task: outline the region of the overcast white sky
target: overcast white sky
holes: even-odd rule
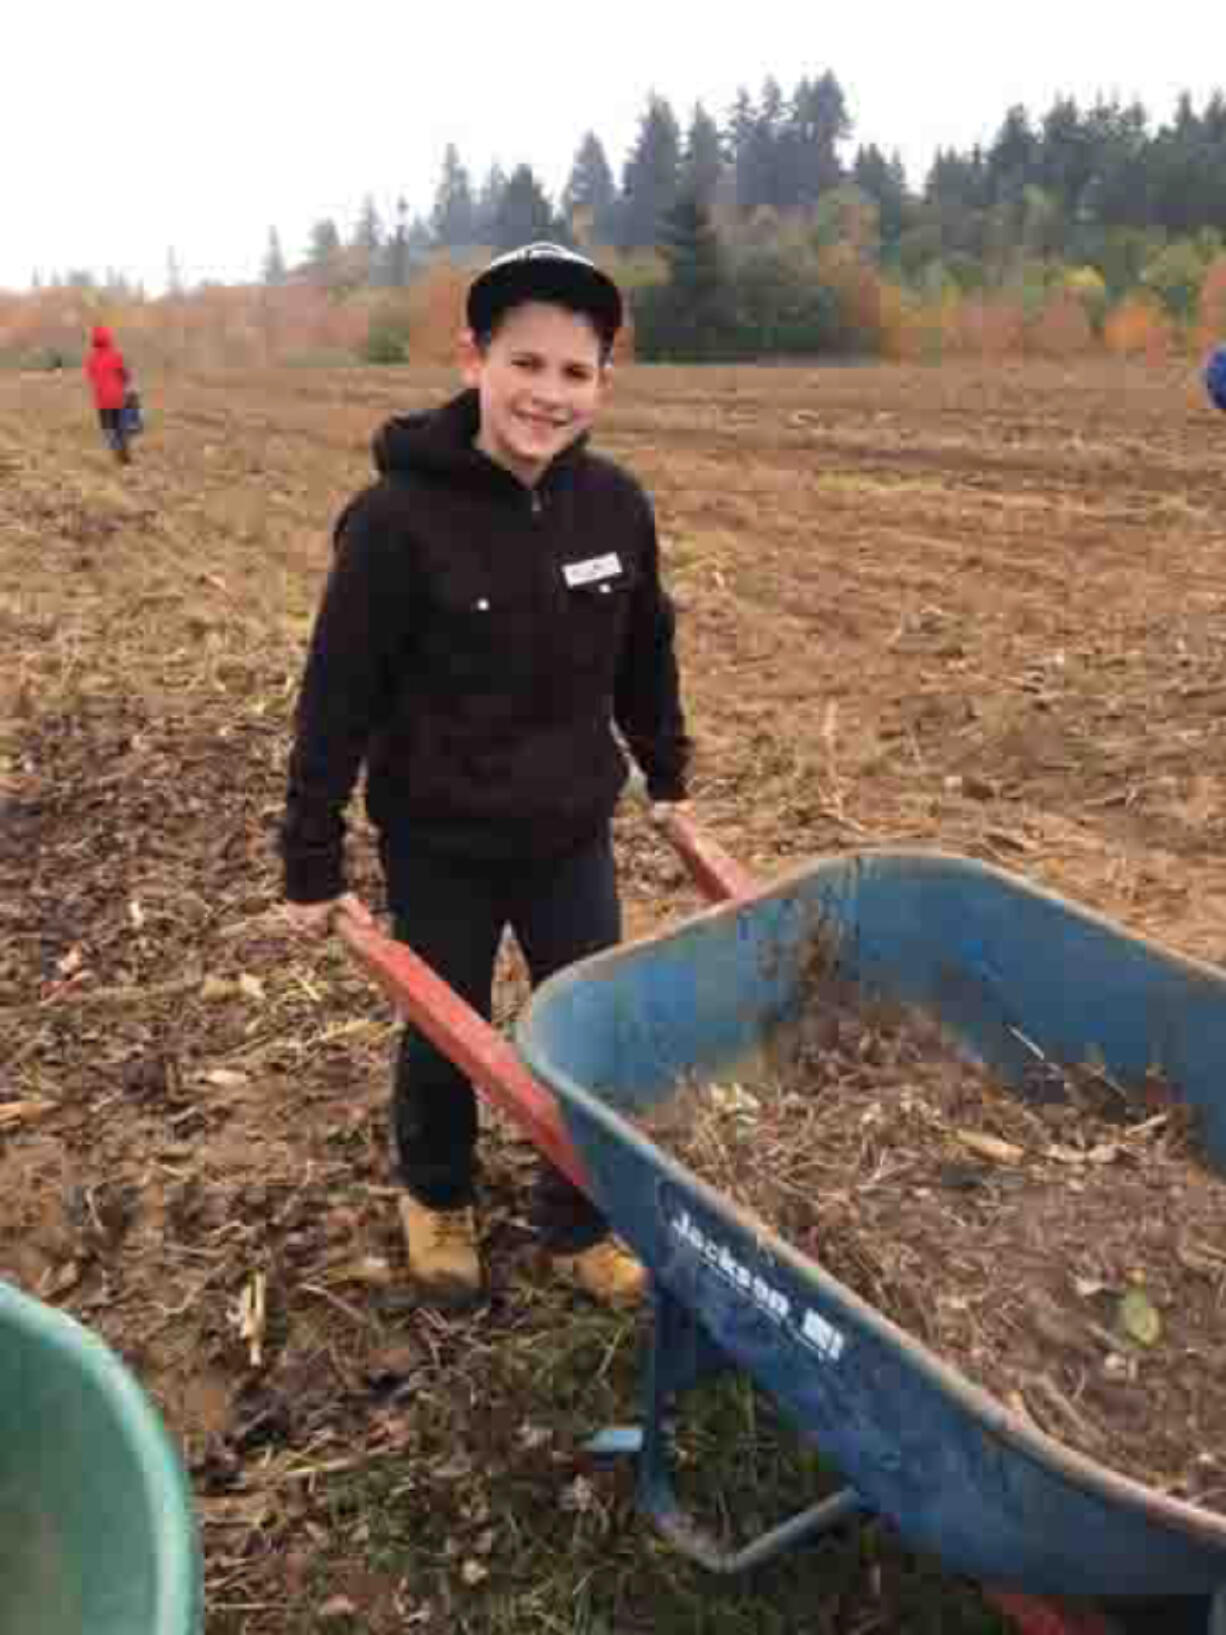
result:
[[[744,6],[713,0],[631,0],[594,6],[575,1],[321,0],[122,0],[112,7],[83,0],[7,0],[3,32],[4,82],[0,110],[0,287],[24,288],[35,271],[114,267],[161,289],[171,246],[187,280],[253,278],[274,223],[290,258],[302,253],[312,221],[332,214],[346,233],[368,190],[387,216],[401,191],[415,210],[429,210],[445,143],[455,141],[476,182],[491,162],[531,164],[552,191],[562,187],[584,130],[595,129],[618,172],[651,89],[669,98],[683,122],[697,99],[720,119],[742,83],[755,93],[769,72],[789,91],[800,77],[832,69],[845,90],[859,140],[900,151],[914,183],[921,181],[935,148],[989,140],[1012,102],[1042,114],[1057,94],[1138,96],[1157,121],[1168,117],[1178,90],[1189,89],[1199,105],[1226,76],[1219,0],[1174,0],[1145,13],[1114,0],[1033,0],[1006,8],[990,0],[940,0],[924,7],[887,0],[758,0]]]

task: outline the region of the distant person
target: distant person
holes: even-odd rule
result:
[[[505,926],[515,931],[535,982],[619,940],[622,931],[610,821],[629,769],[614,734],[615,723],[643,771],[656,808],[683,802],[689,745],[680,701],[672,603],[661,584],[654,510],[637,481],[586,445],[606,386],[623,304],[618,287],[590,261],[555,245],[535,244],[498,259],[470,285],[460,362],[468,389],[436,409],[389,420],[373,440],[378,480],[354,497],[337,522],[335,559],[316,622],[300,696],[282,836],[288,919],[303,934],[326,935],[340,915],[370,921],[366,908],[346,891],[343,851],[346,809],[362,765],[396,935],[488,1020],[495,960]],[[453,1063],[412,1026],[406,1028],[394,1082],[393,1115],[410,1275],[427,1295],[455,1301],[481,1290],[476,1204],[477,1111],[472,1086]],[[535,1215],[555,1272],[601,1301],[635,1301],[645,1288],[645,1270],[612,1236],[602,1213],[549,1164],[542,1164]]]
[[[99,325],[92,328],[91,349],[85,365],[85,371],[90,382],[104,438],[121,464],[128,464],[131,460],[127,420],[125,410],[130,384],[130,375],[123,356],[115,346],[111,332],[106,326]]]
[[[1211,400],[1219,410],[1226,411],[1226,346],[1221,346],[1212,353],[1205,368],[1205,384]]]

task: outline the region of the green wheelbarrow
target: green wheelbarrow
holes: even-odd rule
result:
[[[6,1635],[198,1635],[203,1627],[202,1567],[197,1528],[184,1469],[158,1414],[129,1371],[100,1339],[70,1317],[0,1281],[0,1630]]]

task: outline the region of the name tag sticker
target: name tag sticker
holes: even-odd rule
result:
[[[615,552],[585,561],[563,564],[563,573],[568,588],[575,588],[604,581],[618,576],[622,570],[621,560]]]

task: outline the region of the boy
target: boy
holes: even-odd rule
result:
[[[436,411],[391,419],[373,440],[379,480],[351,501],[336,526],[336,556],[316,624],[298,707],[282,841],[289,920],[302,932],[325,932],[337,912],[366,916],[343,878],[343,813],[362,763],[396,934],[487,1019],[496,951],[505,925],[514,929],[535,983],[621,937],[610,821],[628,770],[611,728],[620,727],[657,803],[683,802],[689,746],[679,695],[672,605],[661,587],[651,503],[629,475],[586,449],[624,311],[618,287],[590,261],[552,244],[533,244],[495,260],[470,286],[461,358],[466,391]],[[393,1127],[404,1193],[400,1209],[411,1273],[424,1291],[440,1299],[471,1299],[482,1286],[475,1213],[477,1111],[472,1086],[421,1034],[406,1027],[393,1084]],[[618,1303],[638,1298],[644,1270],[610,1235],[602,1215],[550,1166],[542,1166],[536,1215],[557,1271],[598,1298]]]

